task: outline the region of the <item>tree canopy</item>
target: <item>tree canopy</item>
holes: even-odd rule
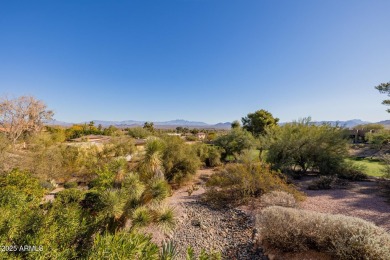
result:
[[[390,98],[390,82],[386,82],[388,83],[382,83],[375,87],[380,93],[387,94]],[[383,100],[382,104],[386,105],[390,105],[390,99],[385,99],[387,100]],[[390,113],[390,109],[386,109],[388,110],[386,111]]]
[[[269,127],[276,126],[279,121],[279,119],[278,118],[274,118],[272,114],[269,112],[265,110],[261,109],[262,110],[258,110],[253,113],[249,113],[247,116],[242,118],[243,128],[249,132],[256,136],[264,135],[265,133],[266,128]]]

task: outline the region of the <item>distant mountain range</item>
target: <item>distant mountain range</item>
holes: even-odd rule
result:
[[[229,122],[214,124],[208,124],[203,122],[189,121],[182,119],[175,120],[159,122],[153,122],[155,127],[164,128],[175,128],[179,126],[193,128],[207,128],[224,129],[228,129],[231,127],[231,123]],[[111,125],[119,127],[132,127],[143,126],[146,121],[124,120],[126,121],[110,121],[96,120],[92,120],[96,126],[101,125],[104,127],[110,126]],[[70,126],[74,124],[70,123],[56,120],[51,121],[47,122],[47,125],[51,125]],[[78,124],[90,123],[89,122],[82,122]]]
[[[209,124],[202,122],[193,121],[189,121],[182,119],[178,119],[176,120],[167,121],[159,122],[153,122],[156,127],[161,128],[175,128],[179,126],[193,128],[201,128],[208,129],[212,128],[219,129],[230,129],[231,125],[231,122],[220,123],[216,124]],[[110,126],[111,125],[119,127],[130,127],[143,126],[146,121],[137,121],[133,120],[117,121],[92,120],[96,126],[101,125],[104,127]],[[351,119],[353,120],[341,121],[314,121],[314,123],[319,125],[324,123],[328,123],[332,125],[337,125],[346,127],[351,128],[363,124],[373,123],[374,122],[363,121],[360,119]],[[53,125],[70,126],[74,124],[55,120],[53,120],[47,123],[49,125]],[[385,121],[376,122],[374,123],[382,124],[386,126],[390,126],[390,120],[383,120]],[[89,123],[89,121],[80,123],[80,124]],[[281,123],[282,125],[286,123]]]

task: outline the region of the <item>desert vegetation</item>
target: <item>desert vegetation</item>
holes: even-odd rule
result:
[[[350,217],[310,212],[298,208],[306,195],[298,181],[309,176],[313,180],[305,187],[311,190],[329,190],[367,179],[366,168],[349,155],[350,145],[346,137],[344,128],[327,124],[315,125],[308,118],[280,126],[270,112],[263,110],[256,111],[242,118],[242,125],[235,120],[230,131],[203,131],[206,137],[201,140],[192,138],[199,130],[179,127],[174,130],[159,130],[149,121],[142,127],[126,129],[97,126],[93,122],[65,127],[44,125],[53,115],[43,102],[31,97],[2,100],[0,144],[0,245],[37,245],[41,247],[23,250],[10,248],[0,254],[2,258],[16,259],[222,259],[235,254],[245,259],[262,256],[262,245],[284,251],[316,250],[340,259],[387,259],[390,239],[386,231],[366,221]],[[214,225],[221,228],[209,232],[229,237],[226,231],[239,232],[235,247],[227,246],[228,240],[218,241],[212,249],[207,241],[194,245],[186,232],[203,232]],[[386,151],[387,138],[385,129],[380,129],[367,135],[367,144],[380,151]],[[380,158],[383,194],[388,194],[389,159],[385,152]],[[178,196],[191,200],[187,205],[171,203]],[[164,239],[156,241],[152,233],[145,232],[148,228],[163,235]],[[173,204],[189,215],[183,218],[178,217]],[[252,213],[236,211],[237,207],[250,207],[255,207]],[[242,222],[246,222],[241,233],[231,227]],[[214,215],[235,223],[224,226]],[[240,242],[248,244],[244,251],[236,252]],[[213,173],[206,176],[198,176],[201,168]],[[256,215],[257,222],[251,222],[249,214]],[[97,143],[89,138],[99,138]]]

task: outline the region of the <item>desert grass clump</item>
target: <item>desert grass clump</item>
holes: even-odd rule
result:
[[[334,215],[281,207],[273,206],[265,209],[257,216],[257,226],[260,231],[262,241],[275,248],[285,251],[305,251],[310,249],[331,254],[335,259],[375,259],[380,260],[390,259],[390,235],[383,229],[367,221],[357,218],[340,215]]]
[[[293,185],[289,185],[284,177],[279,173],[271,170],[268,165],[257,162],[248,162],[246,163],[239,163],[227,165],[222,171],[211,176],[206,184],[207,190],[204,197],[205,200],[216,206],[241,204],[246,202],[251,198],[256,198],[275,190],[285,191],[292,194],[295,198],[299,200],[303,199],[303,194],[296,189]]]
[[[275,206],[292,207],[296,207],[297,203],[297,202],[293,195],[284,191],[280,191],[274,190],[276,191],[270,191],[272,192],[266,194],[261,197],[261,201],[264,206]]]
[[[312,181],[311,182],[308,186],[307,188],[310,190],[324,190],[331,189],[336,180],[336,177],[334,176],[320,176],[319,178]]]

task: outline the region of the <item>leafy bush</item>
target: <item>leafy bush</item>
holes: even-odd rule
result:
[[[165,176],[168,181],[172,183],[180,184],[184,180],[190,176],[196,173],[199,168],[201,164],[200,160],[196,154],[195,149],[190,145],[185,144],[183,140],[177,137],[169,136],[164,138],[165,144],[164,150],[162,158],[163,166],[165,170]]]
[[[30,173],[17,170],[13,170],[6,174],[0,176],[0,190],[6,189],[10,190],[14,190],[19,192],[25,196],[26,201],[40,201],[44,194],[45,190],[42,188],[38,179],[32,177]]]
[[[348,154],[347,149],[347,143],[344,137],[342,129],[326,125],[317,126],[311,123],[310,118],[291,123],[278,128],[273,128],[268,130],[267,135],[263,140],[264,148],[268,148],[267,159],[275,168],[283,170],[292,170],[305,172],[310,169],[317,170],[322,174],[331,174],[338,170]]]
[[[343,162],[343,163],[339,169],[334,173],[336,173],[338,178],[343,179],[354,181],[362,181],[368,179],[368,175],[364,173],[365,169],[366,168],[362,165],[358,165],[354,164],[351,162]]]
[[[63,204],[76,203],[77,203],[81,202],[84,198],[84,192],[80,190],[73,188],[68,188],[70,189],[63,190],[59,192],[55,195],[56,202],[59,202]]]
[[[276,190],[284,191],[293,194],[295,198],[302,199],[302,194],[295,189],[294,186],[287,184],[285,178],[278,173],[270,170],[269,166],[256,162],[251,163],[237,164],[239,163],[227,165],[222,171],[211,176],[206,184],[207,188],[204,199],[216,205],[239,204],[245,202],[252,197],[258,197],[269,192]]]
[[[133,128],[129,128],[128,131],[128,135],[132,136],[131,137],[139,139],[143,139],[147,137],[152,135],[152,133],[148,130],[144,128],[140,127],[137,127]]]
[[[272,191],[269,193],[265,194],[261,197],[261,201],[263,205],[268,206],[275,206],[292,207],[296,207],[297,203],[296,200],[292,194],[283,191],[279,191],[275,190],[276,191]]]
[[[76,188],[78,187],[78,183],[74,181],[70,181],[72,182],[68,182],[64,183],[64,188],[67,189]]]
[[[358,218],[349,217],[341,215],[333,215],[276,206],[265,208],[257,217],[257,224],[263,241],[276,248],[286,251],[303,251],[313,249],[322,252],[326,252],[338,259],[390,259],[390,235],[383,229],[378,227],[371,223]]]
[[[214,142],[215,145],[223,149],[222,156],[222,157],[225,161],[229,156],[235,156],[233,155],[238,154],[242,151],[246,149],[250,149],[256,146],[256,140],[252,135],[251,133],[245,130],[239,128],[237,129],[233,129],[226,135],[219,136]]]
[[[221,165],[221,148],[216,146],[208,145],[203,143],[195,144],[195,148],[198,156],[203,164],[208,167],[214,167],[220,165]]]

